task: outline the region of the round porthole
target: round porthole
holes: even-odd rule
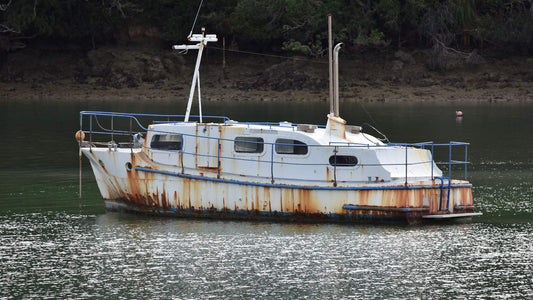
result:
[[[127,171],[131,171],[132,170],[132,166],[131,162],[127,162],[125,165],[125,166],[127,170]]]
[[[355,156],[341,155],[334,155],[329,158],[329,161],[330,165],[334,166],[343,167],[352,167],[357,165],[358,164],[358,160]]]

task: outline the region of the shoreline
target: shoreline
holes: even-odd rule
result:
[[[430,103],[434,104],[445,103],[479,104],[488,103],[533,104],[533,83],[525,83],[520,88],[512,87],[503,88],[495,87],[480,89],[461,89],[435,86],[423,87],[415,87],[403,85],[385,85],[378,87],[353,87],[345,88],[340,94],[340,103]],[[141,102],[159,102],[182,101],[186,104],[189,96],[189,88],[174,89],[166,87],[156,87],[152,84],[143,84],[138,87],[126,88],[97,87],[86,84],[74,84],[66,82],[42,84],[36,87],[28,83],[3,83],[0,92],[0,102],[32,102],[37,101],[60,102],[96,102],[100,101]],[[209,103],[267,102],[278,103],[311,103],[328,102],[329,91],[287,90],[283,91],[250,89],[246,90],[229,87],[222,88],[212,87],[202,87],[202,102]]]
[[[187,103],[195,56],[185,56],[165,51],[118,47],[105,47],[90,52],[85,55],[43,55],[39,57],[23,51],[10,56],[0,73],[0,102],[47,101],[51,102],[114,101],[128,102],[151,101],[181,101]],[[430,70],[427,65],[427,57],[418,52],[408,53],[400,51],[395,53],[369,54],[343,57],[340,69],[340,103],[533,103],[533,58],[521,57],[487,61],[480,65],[462,64],[449,71]],[[235,102],[312,103],[328,102],[329,93],[328,64],[322,59],[311,59],[299,57],[276,58],[268,57],[253,57],[229,53],[223,65],[220,56],[206,55],[201,71],[202,102],[231,103]]]

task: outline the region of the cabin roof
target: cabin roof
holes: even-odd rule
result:
[[[293,124],[288,122],[273,123],[245,122],[240,122],[230,121],[232,122],[218,123],[177,122],[167,123],[157,123],[149,126],[149,130],[156,132],[161,132],[193,134],[196,133],[191,131],[199,125],[210,126],[222,126],[229,133],[248,135],[255,135],[265,137],[270,137],[275,134],[281,138],[294,139],[306,139],[302,142],[310,143],[313,142],[320,145],[329,145],[333,144],[346,145],[383,145],[383,143],[373,136],[362,132],[354,133],[346,131],[343,138],[330,134],[324,126],[310,125],[306,124],[307,127],[301,127],[297,124]],[[304,131],[300,128],[308,128]]]

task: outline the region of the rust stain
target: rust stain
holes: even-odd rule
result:
[[[280,212],[284,212],[283,200],[283,196],[281,192],[280,194],[279,200],[280,202]]]
[[[369,205],[369,193],[372,191],[368,190],[362,190],[357,193],[359,197],[359,205]]]
[[[166,210],[171,207],[168,204],[166,197],[166,193],[164,190],[161,194],[161,200],[163,208],[164,209]]]
[[[137,203],[142,204],[150,205],[149,197],[144,197],[143,193],[140,187],[141,183],[142,182],[138,172],[135,168],[137,165],[137,156],[132,154],[130,158],[132,166],[131,171],[127,172],[127,177],[128,185],[132,200]]]
[[[259,186],[255,186],[255,198],[254,200],[256,209],[258,210],[260,209],[264,210],[264,206],[263,209],[260,204],[261,199],[260,194],[260,188]]]
[[[198,170],[201,170],[209,172],[216,172],[218,171],[218,167],[197,167]],[[203,174],[202,172],[201,174]]]
[[[299,209],[301,209],[305,212],[309,213],[311,212],[315,212],[320,211],[314,206],[314,202],[313,204],[312,201],[310,194],[311,190],[306,190],[301,189],[297,190],[297,195],[299,204],[302,204],[302,208]]]

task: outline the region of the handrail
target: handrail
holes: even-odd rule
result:
[[[368,144],[345,143],[336,143],[329,145],[306,145],[310,148],[322,148],[327,147],[332,150],[331,155],[336,155],[341,149],[352,148],[368,149],[372,148],[397,147],[405,148],[405,160],[392,163],[372,163],[358,162],[356,167],[400,166],[405,166],[405,177],[406,183],[408,176],[408,167],[418,165],[431,164],[431,178],[434,179],[433,162],[437,165],[446,165],[448,168],[448,178],[451,178],[451,174],[452,166],[459,165],[464,165],[465,179],[467,178],[467,148],[470,143],[464,142],[451,141],[448,143],[436,143],[429,141],[430,142],[408,143],[393,143],[372,145]],[[131,143],[132,146],[137,145],[143,148],[151,148],[144,145],[136,138],[134,138],[135,134],[132,129],[132,120],[141,130],[154,132],[176,134],[176,132],[149,129],[140,122],[139,117],[160,118],[167,118],[165,122],[172,123],[171,118],[182,118],[184,115],[173,115],[153,114],[108,112],[96,111],[80,111],[80,126],[83,132],[89,133],[89,144],[92,148],[92,135],[105,135],[130,136],[135,143]],[[182,150],[171,150],[157,149],[161,151],[178,152],[182,153],[181,161],[184,155],[191,155],[205,157],[216,158],[219,167],[217,177],[220,177],[220,169],[221,161],[226,160],[236,160],[258,162],[258,158],[253,159],[245,157],[238,158],[226,156],[221,153],[222,143],[227,142],[234,142],[234,139],[205,136],[184,133],[180,133],[183,139],[192,138],[216,139],[218,147],[215,155],[206,154],[190,153]],[[327,163],[315,163],[276,161],[274,155],[274,147],[280,143],[270,142],[261,142],[266,146],[271,146],[270,162],[267,158],[263,162],[271,164],[270,176],[273,183],[275,180],[274,165],[315,166],[331,166]],[[129,130],[125,130],[115,129],[112,122],[110,128],[105,128],[98,119],[99,116],[104,117],[129,119]],[[425,161],[408,162],[408,148],[431,149],[431,156],[429,160]],[[448,147],[449,151],[447,161],[434,161],[434,149],[437,147]],[[465,146],[465,153],[464,160],[456,160],[452,159],[452,148]],[[265,123],[253,122],[249,123],[239,122],[235,124],[247,124],[251,125],[264,124],[272,124],[267,126],[283,127],[287,129],[287,126],[282,126],[278,123]],[[203,116],[204,119],[214,119],[223,120],[224,124],[231,121],[228,117],[220,116]],[[83,130],[83,117],[89,117],[89,130]],[[332,165],[333,169],[334,183],[336,183],[337,171],[336,165]],[[291,144],[281,143],[283,145],[302,146],[298,144]],[[93,128],[93,117],[94,117],[97,128]],[[293,131],[297,124],[291,124]],[[175,123],[183,123],[181,120]],[[255,143],[252,140],[248,143]],[[151,120],[152,123],[157,121]]]

